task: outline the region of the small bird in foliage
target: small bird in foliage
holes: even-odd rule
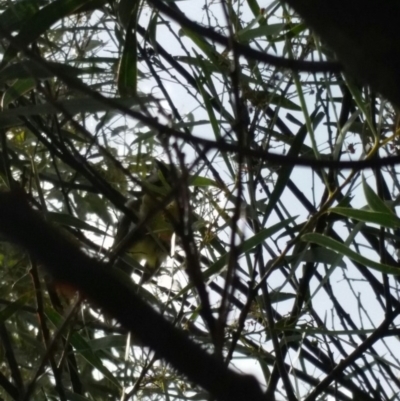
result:
[[[165,198],[170,193],[173,180],[173,175],[170,167],[156,159],[156,169],[143,184],[143,189],[139,195],[133,199],[129,200],[126,205],[137,217],[137,221],[132,221],[131,217],[124,215],[120,218],[118,225],[113,248],[117,250],[122,244],[122,249],[118,250],[118,253],[123,253],[127,255],[137,262],[145,261],[144,270],[141,280],[141,283],[148,281],[159,269],[170,253],[171,245],[171,241],[174,234],[174,221],[178,216],[178,207],[176,201],[173,199],[165,205]],[[134,236],[130,234],[144,221],[143,229],[138,230]]]

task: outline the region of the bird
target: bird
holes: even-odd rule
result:
[[[155,160],[155,170],[143,184],[143,190],[134,198],[128,200],[125,206],[133,212],[137,217],[136,221],[127,215],[123,214],[119,220],[113,246],[114,250],[128,256],[138,263],[145,260],[144,270],[139,284],[142,284],[150,280],[159,270],[161,266],[170,254],[171,245],[171,241],[174,234],[174,220],[176,221],[178,217],[178,207],[175,199],[171,199],[165,206],[165,200],[171,190],[171,184],[173,181],[173,173],[172,168],[159,160]],[[129,234],[139,226],[144,226],[133,237]],[[140,224],[145,221],[144,225]]]

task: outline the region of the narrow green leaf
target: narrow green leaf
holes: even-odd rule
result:
[[[282,229],[287,227],[291,222],[295,221],[296,217],[291,217],[276,224],[268,228],[263,229],[261,231],[245,241],[244,241],[240,247],[240,251],[239,255],[249,252],[255,248],[258,245]],[[206,279],[217,273],[226,265],[230,253],[225,253],[227,254],[221,256],[219,260],[203,273],[203,277]]]
[[[239,32],[238,33],[238,37],[240,41],[244,41],[246,42],[262,36],[264,36],[275,35],[279,33],[284,29],[285,29],[286,24],[280,23],[276,23],[278,24],[263,25],[253,29],[248,30],[246,28]]]
[[[388,265],[379,263],[369,259],[363,256],[352,250],[347,246],[331,238],[321,234],[317,233],[309,233],[303,235],[301,239],[306,242],[311,242],[327,248],[337,252],[359,263],[367,266],[373,269],[385,274],[400,275],[400,268],[395,267]]]
[[[211,57],[214,52],[214,50],[212,46],[202,38],[197,35],[197,34],[193,33],[189,30],[184,28],[182,28],[180,33],[182,36],[184,35],[190,38],[207,56],[207,57]]]
[[[7,107],[9,103],[10,103],[17,99],[23,95],[36,87],[36,81],[30,77],[26,79],[19,79],[11,86],[5,91],[2,97],[1,102],[1,108],[3,109]]]
[[[285,96],[283,96],[279,95],[275,93],[270,95],[269,94],[269,98],[268,103],[271,104],[276,105],[282,108],[288,109],[289,110],[300,111],[301,107],[289,99]]]
[[[260,14],[260,7],[257,1],[258,0],[247,0],[247,3],[253,14],[256,19]]]
[[[56,0],[45,6],[38,11],[29,19],[25,21],[19,33],[15,38],[15,42],[18,43],[18,47],[24,47],[37,40],[39,36],[43,34],[54,24],[58,21],[70,15],[81,12],[93,6],[99,7],[103,4],[105,4],[107,0]],[[20,49],[18,49],[10,44],[5,53],[2,61],[0,64],[0,69],[4,68],[18,53]]]
[[[301,107],[289,99],[288,100],[287,96],[281,95],[275,92],[274,93],[264,90],[258,90],[246,89],[243,93],[244,98],[248,100],[254,107],[258,107],[262,108],[269,104],[273,104],[287,109],[297,111],[301,111]]]
[[[44,114],[56,114],[60,113],[60,109],[64,110],[71,115],[74,115],[80,113],[93,113],[111,110],[115,110],[115,108],[105,104],[98,100],[90,98],[76,98],[72,99],[63,100],[52,103],[47,103],[15,108],[14,109],[4,110],[0,115],[0,126],[7,122],[13,122],[17,125],[19,122],[18,116],[28,116]],[[119,98],[113,99],[119,104],[126,107],[131,107],[137,105],[141,105],[152,100],[150,97],[143,97]]]
[[[295,298],[297,296],[293,293],[288,293],[280,291],[271,291],[270,295],[270,299],[271,303],[277,303],[285,301],[291,299]]]
[[[295,221],[296,217],[291,217],[272,226],[261,231],[260,232],[244,242],[240,248],[239,256],[240,255],[251,250],[256,246],[282,229],[287,227],[291,222]],[[217,262],[216,262],[203,273],[203,278],[205,281],[213,275],[221,271],[228,261],[229,253],[226,253],[220,257]],[[189,284],[181,290],[174,298],[178,298],[184,294],[193,287],[193,284]]]
[[[304,31],[304,30],[309,29],[307,25],[303,23],[298,23],[300,24],[297,24],[292,28],[290,30],[283,33],[277,37],[276,38],[272,38],[272,42],[275,43],[282,41],[286,41],[290,38],[294,38],[300,36],[298,35]]]
[[[219,188],[219,186],[216,181],[206,177],[198,176],[191,176],[189,179],[189,184],[190,186],[201,187],[210,187],[210,186]]]
[[[370,226],[366,226],[364,225],[362,232],[365,233],[370,234],[376,237],[378,239],[381,234],[381,229]],[[389,232],[385,232],[385,240],[387,241],[389,240],[393,242],[398,243],[400,244],[400,236]],[[395,229],[395,233],[399,232]]]
[[[106,235],[106,233],[102,230],[89,224],[74,216],[68,215],[68,214],[52,212],[48,212],[47,215],[48,219],[53,223],[66,226],[73,227],[94,232],[100,235]]]
[[[287,187],[287,183],[294,167],[289,165],[280,167],[278,178],[275,184],[274,189],[270,197],[266,208],[264,212],[264,218],[263,223],[265,223],[276,204],[279,200],[283,192]],[[298,131],[289,150],[288,155],[292,157],[297,157],[305,139],[307,135],[307,130],[304,124]],[[322,120],[324,116],[324,113],[318,113],[317,109],[311,114],[310,118],[312,121],[315,128]]]
[[[3,308],[0,312],[0,321],[3,322],[7,321],[13,314],[21,309],[31,298],[30,294],[25,294],[15,301]]]
[[[296,220],[297,216],[293,216],[278,223],[268,228],[263,229],[252,237],[245,241],[243,243],[240,248],[241,252],[245,253],[250,251],[265,240],[273,235],[277,232],[284,228],[287,228],[287,226]]]
[[[113,348],[119,348],[121,349],[126,346],[127,336],[126,334],[119,335],[113,334],[112,335],[108,335],[88,341],[88,343],[93,351],[102,351],[107,350]]]
[[[174,124],[174,126],[176,129],[181,128],[188,128],[190,129],[197,126],[206,126],[210,125],[210,121],[208,120],[198,120],[196,121],[187,121],[189,122],[184,121]]]
[[[0,76],[0,82],[1,84],[11,80],[28,78],[43,79],[51,78],[56,75],[41,65],[31,60],[24,60],[11,64],[3,69]],[[53,71],[57,71],[60,75],[79,76],[79,75],[100,73],[104,71],[103,69],[97,67],[85,68],[78,68],[71,66],[54,62],[46,62],[46,64],[50,66]]]
[[[24,107],[18,107],[13,109],[3,110],[0,114],[0,127],[3,128],[17,127],[23,124],[19,116],[25,116],[25,117],[43,114],[59,114],[62,110],[73,116],[80,113],[89,113],[91,114],[103,111],[112,112],[113,116],[119,113],[118,106],[115,107],[104,104],[99,100],[88,98],[77,98],[73,99],[63,100],[51,103],[37,104]],[[131,98],[120,98],[112,99],[122,106],[127,107],[139,106],[153,101],[151,97],[144,96],[140,97],[136,96]]]
[[[119,92],[122,97],[136,95],[137,91],[137,75],[138,71],[137,66],[137,46],[136,29],[135,29],[137,21],[137,10],[138,1],[134,2],[130,1],[130,4],[134,3],[134,9],[130,9],[130,18],[126,33],[122,56],[120,61],[118,73],[117,84]]]
[[[114,376],[103,364],[102,360],[91,348],[89,344],[78,332],[74,331],[70,338],[69,337],[70,342],[77,352],[90,364],[105,376],[112,383],[118,388],[122,387],[121,386],[118,380]],[[57,328],[61,327],[63,323],[64,318],[52,309],[46,309],[45,313],[48,318],[53,324]]]
[[[187,56],[177,56],[176,59],[177,61],[181,62],[204,69],[206,69],[208,73],[212,73],[221,72],[219,67],[218,67],[213,63],[208,60],[205,59],[199,60],[199,58]]]
[[[365,179],[364,174],[362,177],[362,183],[365,196],[368,204],[370,208],[374,211],[388,214],[394,217],[396,216],[393,212],[384,202],[372,189],[368,184]]]
[[[214,133],[215,139],[221,139],[219,122],[216,117],[214,111],[213,107],[211,103],[211,97],[206,91],[203,83],[200,79],[196,78],[197,87],[203,98],[206,109],[210,123]],[[213,88],[212,80],[206,69],[202,69],[204,74],[209,80],[210,86],[212,90]],[[222,153],[225,163],[229,163],[227,159],[228,159],[224,152]],[[227,120],[231,120],[231,116],[226,115],[224,116]],[[202,63],[202,59],[199,55],[198,58],[199,62]],[[222,111],[224,109],[221,107]]]
[[[214,135],[217,140],[221,139],[220,130],[220,124],[215,115],[212,103],[211,102],[211,96],[207,92],[204,87],[203,83],[197,78],[196,79],[198,89],[201,94],[202,95],[210,123],[213,130]],[[208,77],[209,86],[211,93],[216,92],[213,84],[213,80],[210,75],[206,69],[202,69],[204,76]],[[225,164],[228,170],[233,173],[233,169],[230,162],[229,158],[226,152],[222,152],[221,154]],[[224,115],[224,113],[228,114],[228,113],[221,104],[219,109],[222,111],[222,115],[229,121],[232,117],[228,115]],[[198,55],[198,60],[202,64],[203,58]],[[216,102],[219,96],[215,96],[214,99]]]
[[[317,248],[312,248],[306,251],[305,255],[303,257],[303,262],[321,263],[331,265],[335,263],[338,256],[337,253],[330,250],[326,248],[320,247],[315,247]],[[337,265],[345,269],[346,266],[344,262],[340,261]]]
[[[0,26],[6,31],[10,32],[18,30],[39,10],[39,7],[49,2],[46,0],[30,0],[26,1],[10,2],[10,6],[2,13],[0,15]]]
[[[314,298],[321,288],[323,288],[328,281],[331,276],[338,266],[344,265],[344,269],[346,266],[343,260],[343,255],[339,253],[330,250],[326,248],[321,248],[327,251],[332,252],[335,256],[328,266],[328,267],[322,280],[318,284],[316,288],[312,291],[311,299],[315,299]],[[344,242],[345,246],[349,247],[356,237],[362,228],[365,227],[365,223],[360,222],[353,227],[349,235]]]
[[[228,73],[230,69],[231,63],[228,56],[223,53],[219,53],[201,36],[187,29],[182,28],[182,30],[186,36],[187,36],[201,49],[208,59],[212,62],[214,66],[218,68],[221,72]]]
[[[149,41],[153,46],[154,49],[157,49],[157,42],[156,37],[158,24],[159,14],[156,10],[153,10],[152,16],[148,25],[148,29],[147,29]]]
[[[343,216],[355,219],[363,222],[377,224],[381,226],[394,229],[400,227],[400,219],[393,214],[389,213],[376,212],[367,210],[357,209],[342,207],[336,207],[329,210],[330,211],[339,214]]]
[[[121,24],[125,29],[129,30],[128,26],[131,22],[132,18],[132,15],[136,14],[138,9],[138,6],[140,2],[140,0],[120,0],[117,6],[118,18]]]

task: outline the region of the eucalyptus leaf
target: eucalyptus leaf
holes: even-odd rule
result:
[[[317,233],[308,233],[301,236],[302,241],[311,242],[327,248],[337,252],[359,263],[378,271],[382,273],[398,276],[400,275],[400,268],[376,262],[361,255],[351,249],[347,246],[331,238],[321,234]]]
[[[377,224],[381,226],[394,229],[400,227],[400,219],[395,216],[395,215],[391,213],[373,212],[375,211],[364,210],[342,207],[336,207],[328,210],[331,212],[333,212],[349,218],[368,223],[372,223]]]

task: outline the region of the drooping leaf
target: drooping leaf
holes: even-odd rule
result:
[[[2,70],[0,77],[0,85],[10,80],[31,78],[40,79],[47,79],[55,76],[55,74],[47,69],[43,66],[31,60],[23,60],[9,65]],[[97,67],[83,68],[79,68],[59,63],[49,61],[45,63],[50,66],[52,71],[59,73],[60,75],[77,76],[85,74],[91,74],[103,72],[103,69]]]
[[[115,107],[105,104],[98,100],[90,98],[74,98],[65,100],[57,101],[53,103],[47,103],[21,107],[5,110],[0,115],[0,127],[4,127],[20,125],[22,123],[17,116],[26,116],[24,117],[43,114],[60,114],[62,109],[72,116],[79,113],[93,113],[117,109]],[[145,104],[151,99],[144,97],[134,97],[130,98],[118,98],[113,100],[119,105],[126,107],[130,107],[141,104]]]
[[[330,211],[339,214],[343,216],[358,220],[364,222],[377,224],[383,227],[392,228],[396,228],[400,227],[400,219],[395,216],[394,214],[390,213],[375,212],[373,211],[341,207],[330,208],[329,212]]]
[[[242,31],[238,32],[238,37],[240,41],[242,41],[246,42],[257,38],[260,37],[272,35],[275,35],[279,33],[285,28],[286,24],[280,23],[275,23],[277,24],[263,25],[253,29],[243,29]]]
[[[379,197],[372,189],[368,184],[365,179],[364,174],[362,177],[362,183],[365,196],[369,206],[373,211],[384,213],[388,214],[395,217],[394,213],[393,212]]]
[[[97,234],[102,235],[107,235],[104,231],[92,225],[85,222],[80,219],[68,214],[53,212],[48,212],[47,214],[49,221],[58,224],[85,230],[91,231]]]
[[[25,79],[19,79],[4,92],[1,101],[1,109],[7,108],[8,104],[12,102],[36,87],[36,80],[29,78]]]
[[[137,91],[137,79],[138,75],[137,62],[137,53],[138,51],[137,46],[136,29],[135,29],[137,22],[138,7],[139,1],[130,1],[131,8],[126,11],[130,19],[126,32],[122,55],[119,65],[117,83],[119,92],[122,97],[136,95]],[[127,0],[124,0],[120,3],[127,3]]]
[[[330,249],[339,253],[355,261],[380,272],[383,273],[397,276],[400,275],[400,268],[395,267],[388,265],[376,262],[361,255],[351,249],[347,246],[327,236],[317,233],[306,233],[301,238],[303,241],[315,243],[323,247]]]

